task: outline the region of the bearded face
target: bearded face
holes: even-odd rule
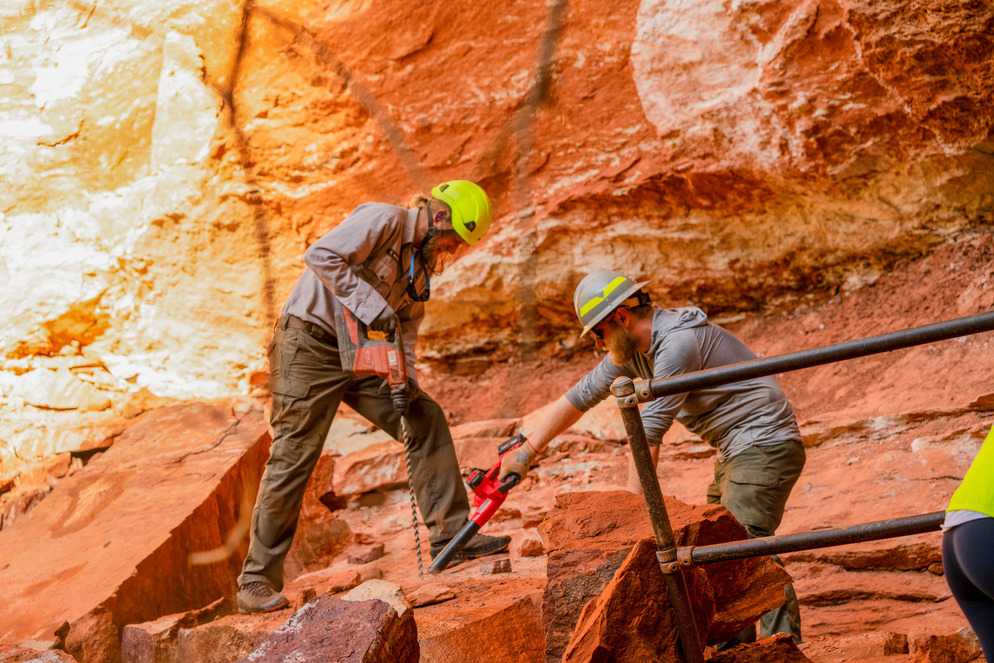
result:
[[[612,322],[613,332],[607,343],[607,348],[609,351],[611,360],[615,365],[622,366],[627,364],[633,360],[640,345],[640,339],[638,336],[627,329]]]

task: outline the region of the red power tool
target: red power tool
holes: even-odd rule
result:
[[[519,483],[522,478],[516,473],[511,473],[499,484],[498,479],[501,463],[500,459],[488,472],[475,468],[466,482],[474,491],[474,503],[476,510],[468,522],[433,561],[429,568],[431,574],[440,574],[456,555],[503,504],[509,490]],[[500,457],[522,445],[527,439],[519,433],[501,444],[497,449]]]
[[[403,347],[403,337],[399,330],[389,335],[385,333],[371,330],[348,309],[336,300],[334,307],[336,327],[338,331],[338,342],[342,366],[359,376],[368,375],[376,375],[385,379],[389,385],[394,406],[398,412],[406,412],[408,401],[408,386],[407,365]]]

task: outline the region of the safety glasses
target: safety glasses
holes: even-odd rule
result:
[[[598,328],[602,325],[608,324],[615,318],[618,309],[615,309],[611,314],[592,328],[590,329],[590,333],[599,341],[604,342],[604,333]]]

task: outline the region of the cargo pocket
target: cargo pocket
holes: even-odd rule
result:
[[[270,422],[274,431],[274,437],[278,439],[289,436],[300,431],[308,413],[309,403],[306,397],[310,388],[306,385],[291,385],[280,388],[284,391],[273,390],[272,395],[272,408]]]
[[[773,488],[777,487],[781,480],[779,473],[769,470],[741,470],[734,473],[734,476],[729,477],[729,482],[737,484]]]
[[[274,338],[270,361],[270,390],[273,396],[271,418],[271,424],[277,437],[291,433],[299,428],[306,417],[307,407],[306,399],[311,385],[301,380],[292,378],[291,365],[296,357],[299,345],[299,330],[280,331]]]
[[[729,478],[723,504],[747,530],[751,537],[772,535],[781,522],[786,499],[789,492],[789,485],[783,485],[783,480],[778,472],[766,469],[744,469],[733,473]]]

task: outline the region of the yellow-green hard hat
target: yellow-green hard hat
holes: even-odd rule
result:
[[[636,306],[639,300],[633,296],[650,282],[648,281],[638,283],[616,272],[607,270],[598,270],[587,275],[577,286],[574,293],[574,305],[576,313],[583,327],[581,337],[588,332],[621,305]]]
[[[471,246],[475,246],[488,232],[492,219],[490,201],[484,190],[475,183],[464,180],[454,180],[437,185],[431,192],[433,197],[447,203],[452,213],[452,224],[454,229],[461,238]]]

